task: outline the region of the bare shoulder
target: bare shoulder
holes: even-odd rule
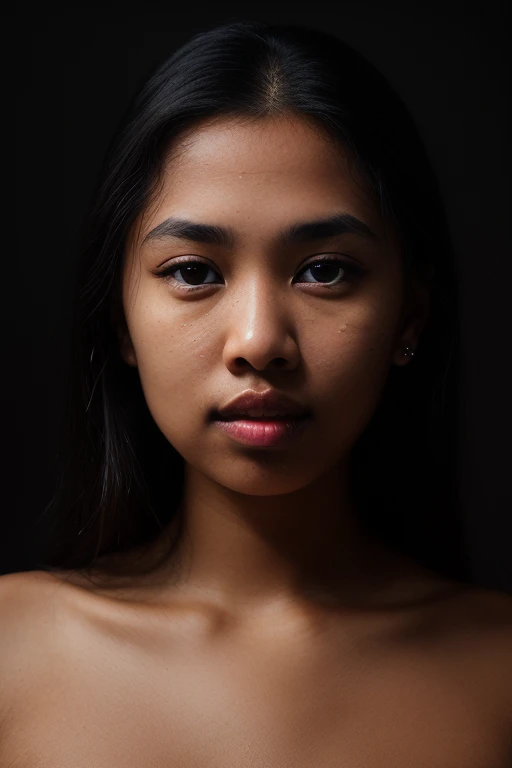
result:
[[[3,630],[0,634],[0,664],[5,658],[5,654],[29,642],[34,634],[40,641],[57,627],[58,622],[65,616],[65,609],[73,599],[70,595],[73,589],[78,597],[79,593],[86,594],[87,580],[73,571],[48,572],[44,571],[26,571],[0,575],[0,622]]]
[[[68,571],[58,575],[44,571],[25,571],[0,575],[0,614],[2,618],[2,623],[12,621],[16,623],[32,615],[34,611],[41,613],[43,607],[41,601],[46,598],[50,600],[57,590],[65,584]]]
[[[0,620],[3,630],[0,635],[1,651],[0,659],[4,659],[5,652],[11,647],[16,648],[18,643],[29,637],[30,630],[36,627],[40,629],[42,625],[50,626],[56,603],[52,600],[57,590],[63,586],[62,580],[56,578],[49,573],[42,571],[28,571],[0,575]],[[54,605],[53,611],[49,609]]]
[[[461,594],[459,608],[461,612],[467,611],[468,617],[475,619],[478,626],[503,640],[505,647],[512,651],[512,645],[508,645],[512,642],[512,595],[501,591],[479,587],[475,587],[468,590],[467,595]]]
[[[477,642],[488,643],[501,649],[507,653],[512,654],[512,595],[496,590],[472,586],[464,589],[455,595],[453,599],[448,601],[444,607],[447,615],[448,627],[455,630],[470,631]]]
[[[2,644],[11,643],[18,638],[18,633],[23,632],[23,636],[34,618],[46,615],[42,601],[45,596],[49,596],[59,583],[48,573],[41,571],[27,571],[5,574],[0,576],[0,618],[3,630],[1,637]],[[4,645],[1,650],[6,650]]]
[[[62,612],[57,591],[62,588],[63,582],[45,571],[27,571],[0,575],[0,624],[2,628],[0,635],[0,678],[2,682],[0,700],[0,717],[3,717],[11,695],[16,690],[28,689],[39,669],[45,668],[48,657],[49,640],[59,636],[58,629]]]
[[[460,651],[464,659],[464,649],[468,651],[467,659],[471,663],[467,673],[483,680],[487,678],[502,700],[503,705],[512,725],[512,596],[507,593],[487,588],[473,587],[460,595],[447,609],[451,614],[446,622],[447,630],[447,647],[454,656]]]

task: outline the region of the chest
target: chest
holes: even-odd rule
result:
[[[259,650],[229,646],[206,652],[191,642],[175,647],[169,657],[156,646],[150,655],[123,644],[80,647],[63,657],[52,659],[47,671],[13,706],[10,729],[4,736],[0,763],[15,768],[227,768],[242,766],[249,768],[412,768],[509,768],[512,752],[509,728],[493,697],[492,685],[474,678],[464,662],[437,656],[426,658],[420,652],[394,653],[368,649],[339,654],[331,648],[317,654],[269,647]]]

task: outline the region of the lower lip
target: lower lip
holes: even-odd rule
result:
[[[298,438],[304,430],[308,417],[301,417],[288,420],[236,420],[232,421],[216,420],[215,424],[237,442],[244,445],[263,447],[283,446]]]

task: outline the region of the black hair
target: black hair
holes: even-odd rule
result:
[[[352,452],[353,481],[361,520],[392,546],[446,577],[466,582],[470,579],[459,498],[458,455],[462,393],[458,293],[454,252],[439,187],[415,123],[404,102],[381,73],[357,51],[333,35],[295,25],[277,25],[245,20],[232,21],[194,36],[152,72],[130,104],[106,154],[83,230],[76,280],[68,382],[56,493],[41,516],[42,570],[79,569],[90,572],[101,563],[101,573],[133,576],[150,572],[175,551],[183,529],[179,514],[183,483],[183,459],[158,429],[147,407],[137,370],[127,365],[120,355],[116,324],[122,318],[121,281],[122,257],[129,229],[154,192],[167,153],[177,138],[209,118],[237,117],[243,120],[296,114],[317,125],[344,148],[383,217],[393,222],[402,240],[406,275],[430,280],[431,313],[412,361],[406,366],[391,366],[381,399]],[[126,565],[116,556],[156,540],[174,519],[176,524],[158,561]]]

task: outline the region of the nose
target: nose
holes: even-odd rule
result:
[[[239,292],[231,305],[226,310],[226,335],[223,356],[226,367],[234,373],[239,373],[242,368],[248,365],[261,372],[269,367],[291,370],[297,366],[299,359],[299,351],[296,339],[296,324],[282,288],[271,283],[272,278],[264,279],[253,278],[249,285]]]

